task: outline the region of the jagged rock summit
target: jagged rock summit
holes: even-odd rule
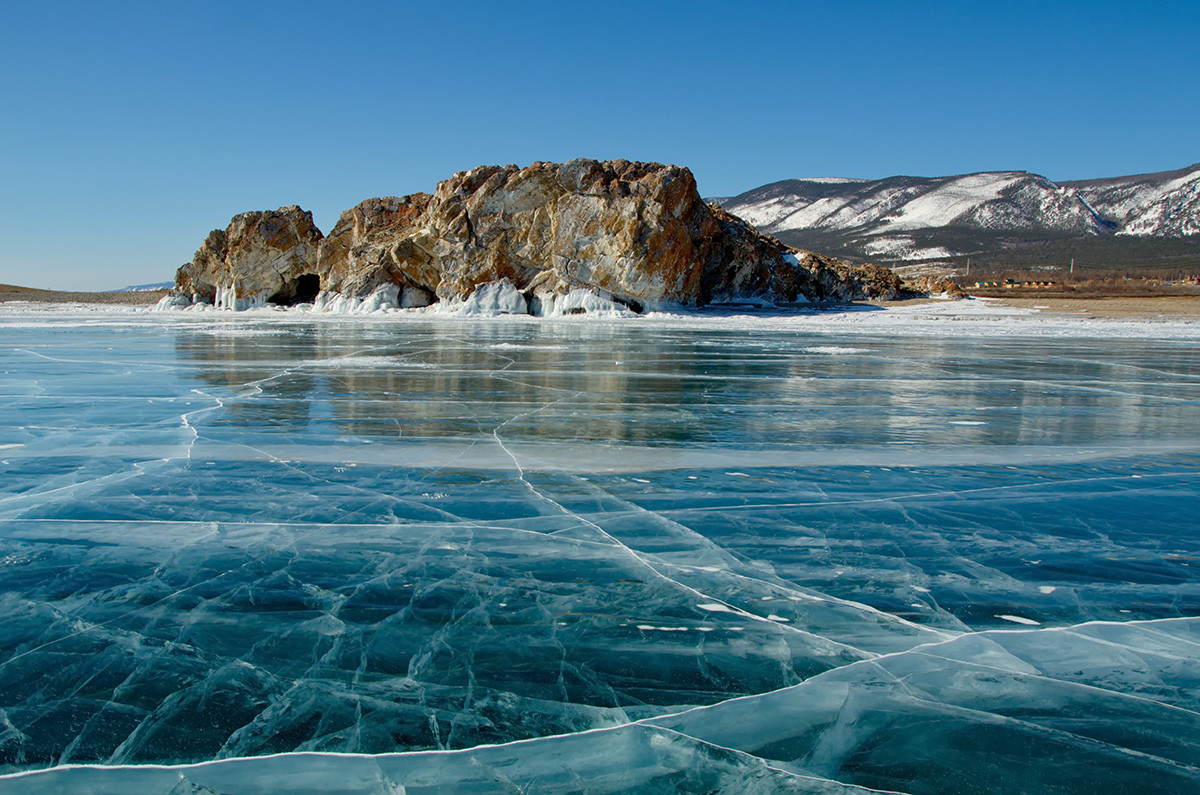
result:
[[[701,199],[691,172],[683,167],[653,163],[580,159],[561,164],[540,162],[527,166],[482,166],[441,181],[433,194],[368,199],[344,213],[328,236],[321,235],[309,213],[295,206],[235,216],[226,230],[213,231],[192,260],[177,271],[174,303],[204,302],[232,308],[266,302],[286,305],[324,300],[331,295],[413,308],[439,302],[463,302],[489,284],[488,303],[536,314],[563,313],[568,295],[578,309],[580,290],[635,310],[662,303],[697,305],[752,297],[777,303],[895,297],[902,284],[889,270],[875,266],[849,266],[831,258],[792,248],[761,234],[741,219]]]

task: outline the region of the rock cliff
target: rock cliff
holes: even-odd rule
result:
[[[326,238],[299,207],[237,215],[226,230],[212,232],[193,260],[178,271],[175,291],[192,299],[234,307],[251,300],[288,304],[313,300],[318,291],[359,298],[381,289],[393,291],[399,306],[423,306],[434,302],[464,300],[480,287],[506,281],[522,294],[532,312],[581,288],[635,309],[664,302],[697,305],[748,297],[780,302],[890,298],[900,292],[900,280],[884,267],[851,267],[827,257],[794,249],[759,233],[743,220],[701,199],[690,170],[678,166],[620,160],[604,162],[580,159],[561,164],[539,162],[528,166],[485,166],[459,173],[440,183],[433,194],[369,199],[344,213]]]
[[[273,211],[246,212],[235,216],[226,229],[212,231],[191,262],[181,267],[176,274],[175,291],[211,303],[261,295],[271,302],[293,305],[299,299],[312,300],[318,291],[311,289],[323,235],[313,222],[311,213],[293,205]]]

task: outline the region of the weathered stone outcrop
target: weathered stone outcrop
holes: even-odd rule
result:
[[[938,295],[956,299],[967,298],[967,294],[959,284],[947,278],[938,276],[917,276],[903,279],[903,292],[912,295]]]
[[[705,266],[705,291],[707,300],[731,300],[745,296],[760,296],[774,300],[847,301],[863,299],[891,299],[900,293],[901,281],[890,269],[874,265],[851,266],[829,257],[787,246],[774,238],[760,233],[749,223],[711,203],[709,207],[721,228]]]
[[[401,198],[393,197],[367,199],[355,207],[342,213],[338,222],[323,242],[319,253],[318,270],[323,274],[323,289],[349,296],[361,296],[389,283],[396,284],[412,306],[427,305],[435,300],[434,291],[442,278],[437,265],[414,239],[420,227],[420,220],[432,197],[428,194],[421,193]]]
[[[702,304],[751,296],[777,302],[894,297],[901,282],[887,269],[852,267],[813,253],[794,250],[758,232],[746,222],[702,200],[688,168],[620,160],[605,162],[580,159],[561,164],[539,162],[528,166],[485,166],[456,174],[438,185],[435,193],[367,200],[343,213],[334,229],[323,240],[306,213],[294,207],[237,216],[226,231],[212,233],[193,261],[178,272],[176,290],[206,297],[233,283],[239,298],[270,295],[277,303],[292,303],[316,277],[321,290],[359,297],[393,284],[403,306],[421,306],[437,300],[464,299],[480,286],[507,280],[536,307],[581,287],[634,307],[663,302]]]
[[[224,288],[243,298],[261,295],[282,303],[294,303],[310,292],[315,297],[314,283],[319,283],[320,278],[316,271],[319,245],[323,236],[313,221],[311,213],[293,205],[272,211],[247,212],[235,216],[226,229],[211,232],[191,262],[181,267],[176,274],[175,290],[211,303],[218,300],[218,292]]]

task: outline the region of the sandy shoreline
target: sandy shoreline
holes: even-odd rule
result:
[[[1087,315],[1100,318],[1184,318],[1200,316],[1200,296],[1164,296],[1160,297],[1065,298],[1012,298],[990,299],[995,305],[1037,310],[1041,314],[1066,315]]]
[[[974,298],[969,300],[984,302],[991,306],[1027,310],[1039,315],[1108,318],[1180,319],[1200,317],[1200,296],[1165,296],[1161,297],[1061,298]],[[898,301],[868,303],[884,308],[912,307],[927,304],[945,304],[944,300],[923,298]]]

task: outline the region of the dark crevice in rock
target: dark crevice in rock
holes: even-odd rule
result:
[[[282,306],[291,306],[303,303],[313,303],[320,291],[320,278],[317,274],[305,273],[292,280],[285,281],[284,285],[267,299],[269,303]]]
[[[632,299],[613,296],[611,300],[615,303],[626,307],[636,314],[643,314],[644,310],[644,306],[639,302]]]

